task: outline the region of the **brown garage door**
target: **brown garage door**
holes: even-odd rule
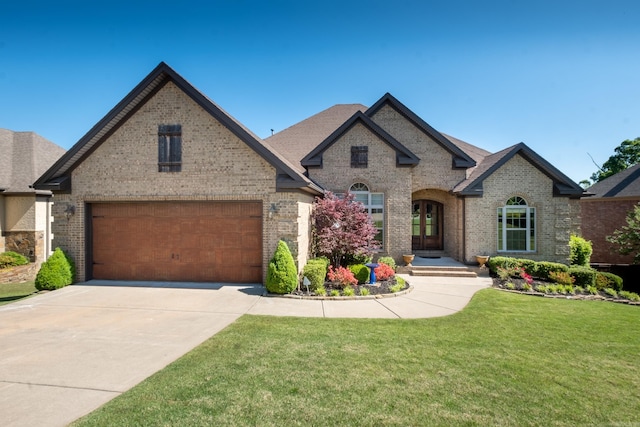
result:
[[[223,282],[262,282],[262,202],[158,202],[154,203],[121,203],[105,204],[99,203],[91,205],[92,275],[94,279]]]

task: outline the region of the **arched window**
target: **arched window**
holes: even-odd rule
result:
[[[350,187],[349,191],[354,194],[355,200],[362,203],[369,214],[372,217],[374,224],[378,231],[375,238],[378,242],[381,249],[383,248],[384,214],[384,193],[371,193],[368,186],[363,183],[359,182],[354,184]]]
[[[535,219],[535,208],[528,206],[527,201],[518,195],[508,199],[505,205],[497,209],[498,225],[497,223],[498,234],[497,238],[498,244],[498,251],[531,252],[536,250]]]

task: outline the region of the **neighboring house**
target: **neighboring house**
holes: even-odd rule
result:
[[[32,132],[16,132],[0,128],[0,189],[0,252],[13,251],[23,254],[33,262],[38,264],[46,260],[51,251],[51,190],[36,190],[31,187],[35,180],[55,162],[66,150]]]
[[[310,216],[313,200],[327,190],[340,193],[352,190],[375,219],[382,253],[400,260],[403,254],[430,250],[471,264],[477,254],[520,256],[535,259],[567,261],[569,234],[579,231],[581,188],[522,143],[493,154],[436,131],[388,93],[370,108],[358,104],[334,106],[263,141],[244,127],[162,62],[50,169],[40,177],[35,187],[55,192],[54,223],[55,244],[68,250],[77,262],[79,281],[92,278],[122,279],[250,282],[263,280],[269,260],[280,238],[287,242],[300,268],[310,254]]]
[[[606,241],[606,237],[612,235],[615,230],[627,225],[626,216],[640,201],[640,163],[590,186],[587,191],[592,196],[581,199],[582,211],[582,236],[592,242],[593,251],[590,263],[598,265],[608,264],[615,265],[633,264],[633,254],[627,255],[622,255],[617,252],[615,246]]]

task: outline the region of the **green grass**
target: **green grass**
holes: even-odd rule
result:
[[[30,282],[20,283],[0,284],[0,305],[8,304],[9,303],[29,296],[38,291],[35,287],[34,281],[28,281]]]
[[[245,316],[179,360],[73,425],[78,426],[236,426],[241,425],[280,426],[417,426],[463,425],[522,426],[629,425],[640,422],[640,308],[596,301],[577,301],[537,298],[488,289],[477,293],[466,310],[449,317],[415,320],[382,320],[324,319]]]

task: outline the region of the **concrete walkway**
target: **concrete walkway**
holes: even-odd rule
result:
[[[230,324],[243,314],[318,317],[399,318],[423,318],[449,315],[463,308],[475,292],[492,284],[488,277],[470,278],[406,277],[414,287],[412,292],[397,297],[348,301],[287,299],[261,296],[265,288],[259,285],[236,285],[185,283],[163,283],[91,281],[43,294],[0,307],[0,425],[5,426],[63,426],[96,409],[188,352]]]

